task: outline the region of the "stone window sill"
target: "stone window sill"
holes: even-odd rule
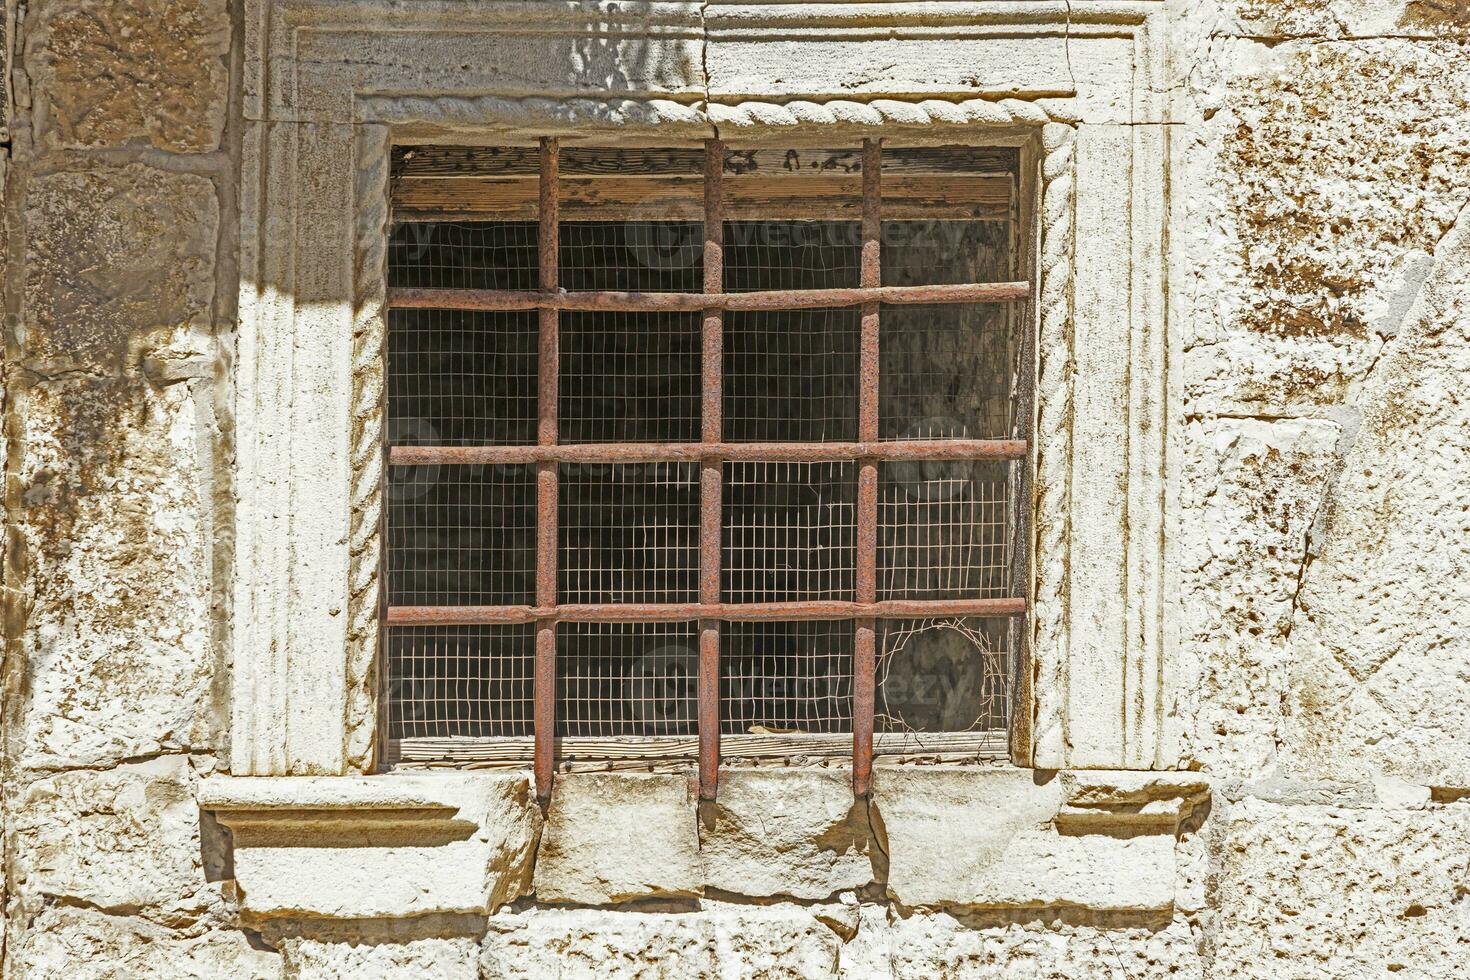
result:
[[[513,899],[534,893],[540,902],[598,906],[651,898],[698,898],[707,891],[816,902],[878,882],[892,899],[908,906],[961,908],[1076,907],[1106,911],[1165,912],[1176,906],[1176,846],[1181,826],[1208,795],[1208,783],[1191,773],[1026,770],[1003,767],[879,767],[872,800],[853,802],[846,770],[732,769],[723,774],[719,802],[701,814],[687,773],[575,773],[563,775],[547,815],[535,805],[528,772],[387,774],[374,776],[214,777],[202,783],[198,803],[233,833],[235,875],[246,917],[394,918],[434,913],[489,914]]]

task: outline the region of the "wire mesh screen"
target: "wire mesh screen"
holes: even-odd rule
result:
[[[386,593],[389,606],[529,606],[536,602],[537,492],[536,465],[391,465],[386,486]],[[538,442],[539,313],[394,308],[390,311],[386,394],[389,446],[532,446]],[[698,293],[703,289],[702,150],[608,150],[578,146],[564,155],[556,278],[566,292]],[[555,514],[557,603],[620,605],[699,602],[701,477],[699,462],[588,464],[557,462]],[[855,600],[859,462],[727,461],[720,467],[720,600],[728,604]],[[879,464],[877,600],[990,599],[1012,597],[1023,464],[1011,462],[886,462]],[[703,426],[703,315],[698,312],[591,312],[562,309],[557,322],[557,443],[700,443]],[[862,235],[861,149],[733,152],[727,159],[722,289],[727,293],[859,287]],[[1003,304],[883,305],[880,312],[878,430],[883,440],[1014,437],[1019,433],[1020,311]],[[715,387],[722,410],[721,438],[728,443],[856,442],[860,434],[861,307],[724,312]],[[534,149],[465,148],[461,165],[494,164],[456,198],[447,155],[417,177],[413,215],[453,214],[456,220],[400,222],[389,237],[389,284],[395,288],[527,291],[540,289]],[[698,729],[699,623],[619,621],[557,623],[555,733],[564,736],[695,735]],[[535,627],[394,627],[385,633],[389,736],[530,736],[535,695]],[[854,621],[722,621],[720,632],[720,728],[726,734],[843,733],[854,729]],[[879,732],[1004,730],[1012,656],[1021,633],[1004,618],[879,620],[876,721]],[[948,200],[990,185],[970,172],[950,184],[944,165],[998,159],[964,149],[906,149],[884,156],[896,169],[883,194],[901,220],[882,221],[882,283],[892,287],[1015,279],[1015,230],[1000,199]],[[508,220],[458,221],[494,206]]]
[[[485,222],[400,222],[393,227],[390,237],[388,261],[388,281],[391,286],[408,287],[525,290],[538,287],[538,227],[535,221],[489,221]]]
[[[850,462],[821,463],[729,462],[724,467],[723,529],[723,593],[725,602],[767,602],[853,599],[854,580],[856,465]]]
[[[855,309],[820,309],[788,312],[735,312],[726,316],[724,420],[725,436],[729,441],[852,441],[857,437],[859,312]]]
[[[722,625],[721,731],[728,734],[838,733],[852,730],[852,665],[854,634],[852,621],[805,621],[801,622],[735,622]]]
[[[561,623],[558,632],[557,731],[563,736],[694,735],[697,716],[698,641],[696,623]]]
[[[633,219],[624,221],[564,222],[560,229],[559,265],[560,286],[569,291],[604,290],[650,292],[698,292],[703,285],[702,222]],[[661,210],[658,196],[646,205],[652,214]]]
[[[1007,462],[961,461],[890,462],[880,466],[878,593],[880,599],[943,599],[1003,597],[1011,593],[1010,489],[1017,465]]]
[[[390,310],[389,319],[388,372],[388,435],[391,445],[488,445],[527,444],[535,441],[537,382],[537,329],[535,312],[482,312],[451,310]],[[538,285],[536,223],[412,222],[395,225],[389,243],[389,283],[397,287],[506,289],[531,289]]]
[[[525,445],[536,441],[537,407],[537,321],[533,311],[489,312],[431,310],[393,310],[389,334],[388,409],[390,441],[397,445]]]
[[[764,312],[732,312],[725,316],[724,436],[731,441],[833,441],[857,438],[859,310],[852,308]],[[853,221],[731,221],[725,225],[724,289],[728,292],[781,289],[838,288],[858,285],[860,258],[860,224]]]
[[[851,221],[726,221],[724,235],[724,282],[727,293],[764,290],[854,287],[859,283],[861,252],[860,222]]]
[[[558,394],[562,443],[699,441],[701,402],[700,377],[701,327],[699,314],[573,313],[562,314],[561,386]]]
[[[388,728],[390,738],[524,736],[532,733],[534,693],[534,626],[528,625],[394,628],[387,639]]]
[[[560,530],[559,594],[563,603],[665,603],[694,601],[698,598],[700,481],[698,463],[653,463],[645,464],[583,465],[560,468]]]
[[[1006,438],[1013,432],[1013,379],[1019,353],[1013,341],[1015,310],[996,304],[885,306],[881,309],[880,437],[885,439]],[[885,285],[899,286],[1011,279],[1010,225],[1002,221],[903,221],[883,223],[882,277]]]
[[[535,588],[535,483],[532,468],[524,466],[418,466],[393,468],[386,495],[388,515],[387,586],[390,605],[427,606],[522,604],[533,601]]]
[[[881,622],[877,668],[876,720],[879,731],[914,732],[1005,731],[1009,721],[1010,649],[1016,626],[1013,620],[972,618],[913,619]]]

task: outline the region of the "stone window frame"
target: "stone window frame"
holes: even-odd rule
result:
[[[1021,146],[1038,287],[1030,660],[1017,695],[1014,765],[1039,768],[1167,768],[1177,754],[1170,710],[1174,625],[1169,537],[1178,340],[1166,317],[1169,115],[1159,0],[1075,4],[986,1],[940,11],[889,3],[794,8],[661,4],[597,14],[503,2],[344,3],[331,0],[252,0],[247,4],[241,212],[241,301],[236,363],[235,566],[231,614],[232,696],[230,771],[237,776],[330,776],[374,772],[382,461],[384,302],[390,148],[394,143],[478,142],[545,135],[654,142],[805,137],[844,144],[868,136],[939,142],[957,139]],[[775,95],[743,90],[738,69],[726,90],[697,89],[662,79],[695,39],[740,49],[753,74],[794,46],[837,44],[945,46],[966,69],[964,80],[843,83],[829,62]],[[626,96],[580,90],[534,97],[486,83],[476,73],[497,44],[550,45],[583,67],[617,53],[631,40],[655,51],[642,79],[623,79]]]

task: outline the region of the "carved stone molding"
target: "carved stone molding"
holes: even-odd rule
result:
[[[256,0],[247,4],[246,115],[241,200],[241,318],[237,363],[237,558],[234,595],[232,771],[240,775],[337,774],[371,769],[377,716],[375,675],[382,488],[383,308],[389,148],[395,143],[524,141],[542,135],[644,144],[722,138],[822,143],[876,133],[913,142],[972,140],[1020,145],[1028,170],[1021,193],[1038,280],[1034,570],[1031,660],[1016,763],[1048,767],[1148,768],[1168,765],[1169,558],[1163,533],[1175,371],[1163,297],[1169,152],[1166,63],[1153,26],[1161,3],[747,4],[560,5],[515,2]],[[835,51],[860,52],[868,64],[830,65]],[[908,67],[885,74],[872,65],[885,59]]]

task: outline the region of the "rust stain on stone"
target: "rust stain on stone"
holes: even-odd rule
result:
[[[177,152],[206,152],[218,148],[224,124],[230,25],[225,0],[124,0],[104,3],[76,0],[46,5],[26,64],[40,96],[36,121],[43,137],[64,146],[112,146],[144,139],[160,149]]]
[[[1239,249],[1249,288],[1241,319],[1247,329],[1272,336],[1361,340],[1368,337],[1373,298],[1384,289],[1400,256],[1413,250],[1430,250],[1453,216],[1449,203],[1461,195],[1470,152],[1456,130],[1467,109],[1466,93],[1450,67],[1465,55],[1458,47],[1436,41],[1415,46],[1433,57],[1403,58],[1401,48],[1378,43],[1304,44],[1271,70],[1240,80],[1232,101],[1240,107],[1240,122],[1225,139],[1225,159],[1235,175],[1230,204],[1239,233]]]
[[[1407,4],[1398,24],[1401,28],[1432,28],[1439,36],[1454,37],[1470,37],[1470,0],[1415,0]]]
[[[151,499],[168,488],[182,465],[168,439],[159,437],[170,422],[159,413],[158,390],[143,369],[148,356],[212,325],[218,205],[209,179],[132,165],[38,175],[26,186],[24,209],[27,255],[22,308],[7,340],[10,395],[6,422],[11,454],[7,488],[8,532],[4,626],[8,639],[20,638],[36,606],[59,614],[93,601],[73,580],[67,564],[76,548],[139,586],[117,594],[122,606],[109,612],[140,617],[159,597],[143,588],[151,573],[166,571],[172,558],[157,551],[161,532],[153,523]],[[105,533],[100,553],[95,537],[100,527]]]

